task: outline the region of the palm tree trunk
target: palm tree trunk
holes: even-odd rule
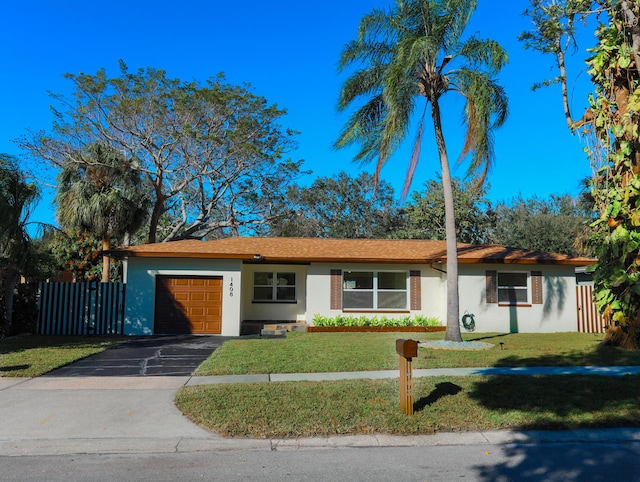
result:
[[[440,159],[445,210],[445,224],[447,261],[446,265],[447,277],[447,318],[445,340],[457,342],[462,342],[459,318],[458,260],[457,251],[456,226],[454,208],[453,191],[446,147],[442,127],[439,105],[437,99],[431,102],[432,108],[432,115],[434,126],[435,138],[437,145]]]
[[[103,262],[102,275],[101,282],[105,283],[110,281],[110,256],[103,256]],[[110,240],[107,238],[102,240],[102,247],[103,251],[109,250],[111,246],[110,244]]]

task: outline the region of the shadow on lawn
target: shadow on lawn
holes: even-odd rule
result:
[[[574,354],[561,354],[555,355],[551,354],[542,356],[526,358],[515,356],[507,356],[497,361],[493,366],[500,367],[521,367],[544,366],[635,366],[640,365],[640,351],[623,350],[618,348],[607,346],[599,347],[590,352],[577,352]]]
[[[454,395],[462,391],[461,387],[455,384],[448,382],[437,383],[435,388],[427,397],[423,397],[414,403],[414,412],[418,412],[431,405],[446,396]]]
[[[0,366],[0,372],[7,373],[15,371],[18,371],[25,370],[31,367],[31,365],[24,364],[22,365],[5,366],[5,367]]]

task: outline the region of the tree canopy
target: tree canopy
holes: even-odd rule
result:
[[[547,200],[536,197],[524,199],[520,196],[514,198],[509,202],[499,202],[495,208],[495,214],[496,222],[493,237],[493,243],[534,250],[573,255],[589,255],[578,242],[582,239],[584,230],[593,219],[590,211],[585,209],[577,200],[566,194],[564,195],[553,195]]]
[[[490,201],[486,197],[488,186],[479,184],[476,180],[465,181],[455,178],[451,180],[454,196],[454,205],[456,220],[456,237],[458,241],[463,243],[480,244],[493,242],[493,229],[496,222],[496,217]],[[410,200],[404,208],[404,222],[402,228],[395,236],[402,238],[415,239],[429,239],[442,240],[446,238],[446,225],[444,200],[441,180],[432,180],[425,182],[423,191],[414,191]]]
[[[149,243],[216,234],[235,234],[265,223],[272,216],[273,199],[282,193],[287,185],[300,174],[301,161],[293,161],[285,156],[295,145],[294,132],[281,126],[279,122],[285,111],[252,93],[248,86],[238,86],[227,84],[222,74],[210,79],[203,85],[198,82],[168,78],[164,71],[152,68],[141,69],[131,74],[122,62],[120,76],[110,78],[102,68],[95,74],[67,74],[66,78],[74,84],[74,94],[69,98],[55,94],[54,122],[51,133],[37,132],[23,137],[18,143],[35,158],[60,167],[82,164],[81,155],[90,146],[98,144],[119,154],[129,169],[140,171],[151,206],[146,225]]]
[[[391,185],[383,181],[375,185],[373,176],[365,172],[354,178],[343,172],[334,177],[319,177],[308,187],[290,186],[281,207],[282,214],[273,220],[268,233],[275,236],[304,237],[356,238],[387,238],[398,228],[401,221],[399,206],[394,197],[394,191]]]

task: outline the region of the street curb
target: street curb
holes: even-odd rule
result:
[[[524,431],[446,432],[427,435],[401,436],[387,434],[353,435],[305,438],[277,439],[255,439],[225,438],[214,434],[205,438],[141,438],[69,439],[65,440],[53,439],[46,439],[11,441],[0,441],[0,456],[40,456],[82,454],[136,454],[169,453],[212,452],[238,450],[273,451],[288,451],[341,448],[426,447],[431,446],[524,445],[578,443],[640,443],[640,429],[632,428],[604,429],[565,431]]]

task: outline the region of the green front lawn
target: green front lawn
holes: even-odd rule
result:
[[[195,375],[213,375],[275,373],[291,373],[382,370],[398,368],[398,356],[395,351],[395,340],[399,338],[418,338],[422,341],[443,339],[444,333],[366,333],[289,333],[285,339],[252,339],[228,341],[197,369]],[[472,334],[463,334],[465,340],[475,340],[493,344],[493,348],[482,350],[442,350],[420,347],[418,357],[413,360],[413,368],[471,367],[508,366],[611,365],[640,365],[640,353],[624,351],[610,347],[598,348],[603,335],[575,333],[531,334]]]
[[[228,436],[263,438],[304,437],[367,433],[420,434],[442,431],[463,431],[509,429],[566,429],[629,426],[640,426],[640,376],[614,378],[591,376],[506,376],[474,377],[415,378],[415,415],[405,415],[399,407],[399,380],[356,380],[321,382],[294,382],[206,385],[182,388],[177,394],[176,403],[186,416],[202,426]],[[348,371],[399,369],[399,359],[395,351],[395,339],[410,338],[412,334],[392,333],[291,333],[284,339],[252,339],[227,341],[197,371],[198,375]],[[441,350],[421,348],[413,363],[413,368],[568,365],[640,365],[640,353],[598,347],[602,335],[564,333],[560,334],[464,334],[465,339],[494,343],[494,348],[476,351]],[[442,333],[420,335],[421,340],[443,339]]]
[[[78,360],[89,356],[126,341],[125,337],[91,337],[41,336],[31,335],[27,336],[12,337],[0,340],[0,377],[35,377]]]
[[[320,382],[274,382],[243,384],[202,385],[180,389],[175,400],[178,408],[197,424],[226,436],[261,438],[307,437],[337,435],[382,433],[403,435],[426,434],[443,431],[470,431],[508,429],[549,429],[553,430],[606,427],[640,427],[640,376],[616,378],[589,376],[512,376],[476,377],[431,377],[415,379],[415,414],[407,416],[399,407],[399,380],[359,380]]]

